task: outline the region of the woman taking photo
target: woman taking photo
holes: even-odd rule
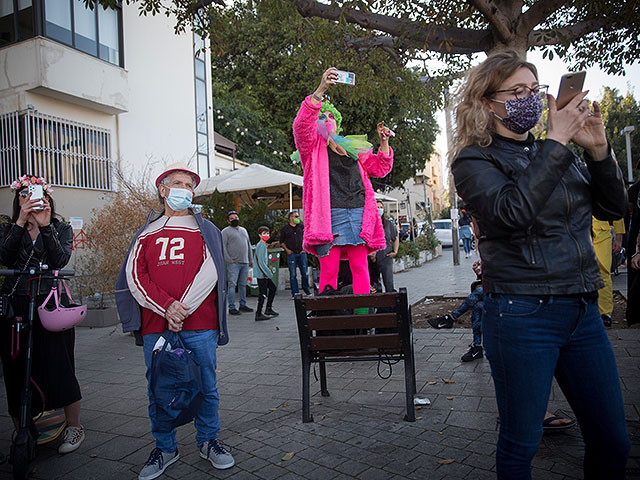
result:
[[[370,283],[367,254],[387,247],[383,227],[370,177],[384,177],[391,171],[393,163],[393,152],[389,145],[389,137],[394,134],[381,122],[376,126],[381,145],[377,154],[372,153],[372,145],[360,138],[340,136],[342,116],[334,106],[322,99],[329,87],[336,84],[338,77],[336,68],[329,68],[324,73],[317,89],[303,101],[293,124],[293,132],[304,173],[303,206],[305,221],[303,249],[318,256],[320,264],[319,292],[328,285],[336,290],[340,258],[348,259],[353,279],[353,294],[370,294]]]
[[[70,259],[73,241],[72,227],[56,218],[54,201],[51,196],[52,189],[43,179],[26,175],[10,184],[15,193],[11,223],[0,225],[0,264],[16,270],[25,270],[28,266],[39,267],[40,263],[48,265],[50,270],[64,269]],[[33,388],[32,403],[32,413],[37,416],[44,408],[50,410],[64,407],[67,426],[58,453],[68,453],[77,449],[84,439],[84,431],[79,422],[81,392],[75,375],[74,352],[75,332],[73,328],[60,332],[50,332],[42,326],[36,310],[33,324],[32,379],[37,388]],[[0,329],[0,348],[9,412],[17,426],[20,413],[20,397],[23,387],[26,334],[20,337],[20,347],[17,358],[11,358],[11,336],[13,319],[3,319]],[[29,276],[6,277],[0,293],[10,295],[15,317],[28,318],[29,299],[26,284]],[[39,284],[36,306],[41,304],[51,289],[51,279],[33,280]],[[29,185],[37,185],[44,187],[42,200],[30,198]]]
[[[545,140],[535,140],[531,132],[541,116],[547,86],[539,84],[536,68],[513,51],[497,52],[468,73],[458,98],[452,168],[457,190],[480,227],[479,249],[482,260],[485,297],[483,328],[485,352],[491,366],[501,423],[496,456],[498,479],[531,479],[531,464],[543,432],[542,424],[554,376],[578,419],[585,443],[584,479],[623,479],[630,445],[626,429],[621,388],[614,355],[598,311],[597,292],[603,285],[591,240],[591,214],[604,221],[622,217],[626,209],[626,196],[622,176],[606,138],[599,106],[595,103],[591,112],[583,91],[558,111],[553,96],[548,96],[548,132]],[[571,141],[584,149],[584,163],[567,147]]]

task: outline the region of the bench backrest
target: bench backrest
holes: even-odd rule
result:
[[[364,295],[341,295],[306,297],[298,297],[295,301],[297,320],[302,352],[315,357],[363,356],[374,353],[399,354],[409,351],[411,339],[411,322],[405,288],[399,292],[370,294]],[[350,312],[358,308],[369,308],[369,314],[355,314]],[[376,334],[371,334],[370,329],[376,329]],[[370,313],[380,311],[384,313]]]

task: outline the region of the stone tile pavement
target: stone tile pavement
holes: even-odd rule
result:
[[[287,295],[279,294],[273,307],[282,315],[269,321],[255,323],[251,314],[230,318],[231,343],[218,349],[221,431],[220,438],[231,446],[237,465],[227,471],[217,471],[198,456],[192,424],[177,430],[181,460],[169,468],[162,478],[172,479],[262,479],[307,480],[358,479],[369,480],[494,478],[494,458],[497,427],[497,415],[488,361],[484,360],[464,365],[458,361],[472,338],[469,330],[460,329],[448,331],[414,330],[418,391],[429,398],[432,404],[419,409],[416,423],[403,422],[404,385],[402,364],[394,365],[391,377],[387,365],[381,365],[379,378],[375,362],[332,364],[328,366],[328,386],[332,397],[320,397],[319,382],[312,383],[312,411],[316,422],[308,424],[301,423],[301,366],[293,306]],[[57,444],[41,448],[30,478],[75,480],[134,479],[153,446],[148,417],[142,350],[117,327],[96,329],[78,328],[76,346],[77,371],[83,394],[82,420],[88,435],[79,451],[65,456],[57,455]],[[633,446],[628,478],[640,478],[640,329],[610,331],[620,371]],[[413,303],[428,295],[465,293],[474,274],[467,275],[472,259],[454,268],[446,256],[395,277],[397,286],[407,286]],[[581,469],[583,443],[577,428],[565,433],[545,436],[534,462],[534,478],[548,480],[582,478]],[[12,428],[7,416],[3,388],[0,404],[0,451],[8,453]],[[550,407],[569,409],[559,389],[554,385]],[[0,466],[0,479],[11,478],[7,464]],[[295,453],[291,460],[281,459],[289,451]]]

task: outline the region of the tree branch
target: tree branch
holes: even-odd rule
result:
[[[498,6],[493,0],[469,0],[469,3],[477,9],[485,18],[500,38],[502,42],[507,43],[514,34],[512,28],[515,23],[514,19],[508,17]]]
[[[453,27],[434,24],[422,24],[413,21],[347,8],[341,8],[335,5],[326,5],[313,0],[290,0],[303,17],[320,17],[328,20],[339,21],[343,18],[348,22],[358,25],[366,29],[381,31],[410,42],[411,47],[451,54],[454,49],[458,52],[468,53],[488,51],[494,46],[493,36],[489,30],[477,30]]]
[[[531,31],[528,37],[528,45],[531,47],[535,46],[558,45],[556,44],[570,43],[579,38],[585,35],[596,32],[609,24],[605,19],[597,19],[578,23],[573,25],[562,28],[547,30],[535,30]]]
[[[568,3],[567,0],[562,1],[556,0],[539,0],[530,7],[525,13],[521,15],[518,21],[518,31],[525,33],[531,32],[534,28],[545,20],[554,12],[561,8],[564,4]]]
[[[364,38],[356,38],[348,36],[346,38],[347,44],[358,49],[368,49],[377,48],[401,50],[405,50],[424,46],[421,44],[417,44],[413,41],[407,39],[389,36],[376,36]],[[480,51],[476,48],[470,49],[451,46],[447,53],[454,54],[470,54]],[[434,49],[428,48],[429,51]]]
[[[220,6],[224,7],[225,5],[224,0],[201,0],[189,5],[188,9],[191,11],[196,11],[200,9],[208,6],[214,3]]]

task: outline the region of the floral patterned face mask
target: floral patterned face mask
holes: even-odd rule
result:
[[[504,104],[507,114],[506,118],[502,118],[494,113],[494,114],[502,123],[506,128],[517,134],[523,134],[536,126],[542,113],[543,105],[542,101],[538,95],[533,94],[525,98],[519,99],[512,99],[503,101],[492,99],[492,101]]]

